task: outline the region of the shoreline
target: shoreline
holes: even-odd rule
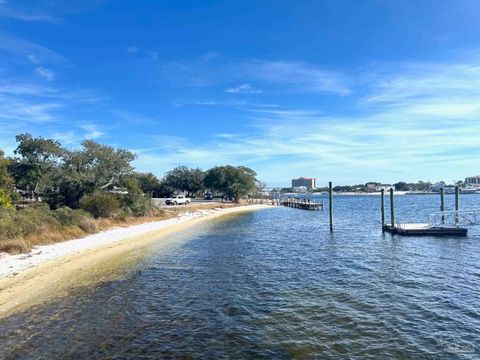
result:
[[[0,255],[0,319],[14,312],[40,303],[50,297],[65,294],[71,287],[81,286],[88,271],[90,265],[100,265],[109,259],[138,249],[158,240],[167,235],[200,223],[227,215],[255,211],[272,207],[267,205],[243,205],[226,208],[219,208],[180,213],[177,217],[169,219],[151,222],[119,228],[115,228],[81,238],[37,247],[27,254],[13,255],[4,254]],[[80,280],[64,284],[64,280],[70,276],[75,276]]]

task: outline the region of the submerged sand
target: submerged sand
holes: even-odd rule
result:
[[[131,258],[122,255],[131,253],[163,238],[167,235],[199,223],[226,215],[269,208],[267,205],[251,205],[229,208],[197,211],[182,213],[176,218],[109,230],[82,238],[35,248],[30,254],[12,255],[0,254],[0,318],[43,302],[53,297],[65,295],[74,287],[89,284],[96,281],[108,281],[109,273],[113,268],[127,266]],[[96,267],[97,272],[93,277],[89,269]],[[103,271],[99,271],[103,264],[108,264]]]

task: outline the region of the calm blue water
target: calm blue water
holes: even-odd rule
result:
[[[380,233],[379,196],[344,196],[335,198],[335,233],[328,232],[328,211],[311,212],[285,208],[275,208],[228,218],[199,226],[176,236],[181,241],[166,249],[155,245],[133,265],[123,270],[117,279],[74,291],[68,296],[0,321],[0,358],[15,359],[165,358],[170,359],[361,359],[368,358],[391,359],[480,359],[480,229],[471,227],[468,238],[398,237]],[[417,222],[426,221],[429,213],[438,209],[439,199],[434,196],[398,196],[396,202],[399,219]],[[461,208],[480,207],[480,195],[464,195],[461,199]],[[453,196],[447,196],[447,207],[453,207]]]

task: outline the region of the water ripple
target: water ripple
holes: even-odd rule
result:
[[[336,231],[332,236],[327,230],[328,213],[299,211],[294,209],[275,209],[230,218],[207,225],[200,225],[186,234],[172,235],[190,239],[168,249],[152,247],[151,253],[132,268],[121,272],[116,280],[73,291],[69,296],[0,321],[0,358],[11,359],[99,358],[178,359],[363,359],[367,358],[470,359],[480,358],[480,255],[480,231],[472,227],[468,239],[403,238],[382,234],[379,230],[377,197],[345,197],[336,199]],[[432,197],[406,197],[398,198],[397,213],[406,220],[419,221],[418,217],[435,210],[437,205]],[[473,207],[480,197],[471,195],[462,200],[462,205]]]

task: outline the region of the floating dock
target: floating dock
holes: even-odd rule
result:
[[[440,226],[437,226],[426,223],[412,223],[408,224],[397,224],[396,226],[386,225],[383,226],[383,230],[390,233],[395,234],[407,236],[449,236],[462,237],[467,236],[468,229],[460,227],[453,225],[449,225],[445,224]]]
[[[395,214],[393,189],[390,189],[390,215],[391,221],[389,226],[385,222],[385,212],[384,189],[381,190],[381,209],[382,231],[405,236],[438,236],[463,237],[467,236],[468,229],[460,226],[460,222],[471,224],[480,224],[477,216],[478,210],[459,211],[459,188],[455,187],[455,210],[451,211],[445,211],[444,192],[442,188],[440,193],[441,197],[440,212],[430,215],[430,223],[407,223],[395,222]]]
[[[292,199],[285,199],[279,201],[279,204],[288,207],[306,210],[323,210],[323,202],[316,202],[308,200]]]

